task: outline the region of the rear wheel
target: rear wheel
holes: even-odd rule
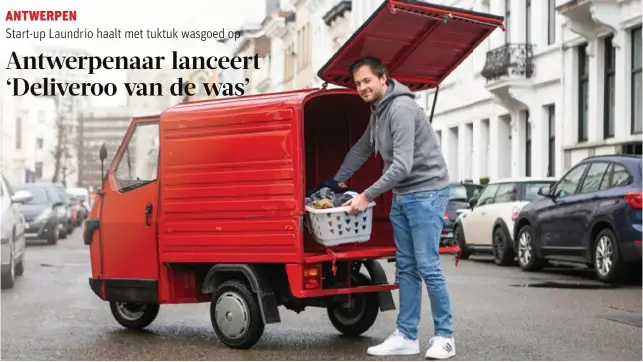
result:
[[[470,257],[471,253],[467,247],[465,238],[464,233],[461,227],[457,226],[456,225],[454,232],[454,238],[457,245],[461,248],[460,259],[466,260]]]
[[[110,308],[113,315],[117,322],[123,326],[130,329],[142,329],[148,326],[154,321],[158,314],[160,306],[158,304],[154,304],[130,302],[116,302],[112,301],[110,304]]]
[[[239,349],[248,349],[255,345],[262,336],[265,326],[261,313],[257,297],[249,288],[246,284],[236,280],[228,280],[219,285],[214,293],[210,307],[210,316],[212,324],[216,334],[221,341],[230,348]]]
[[[594,266],[596,270],[597,277],[602,281],[607,282],[613,282],[623,275],[624,264],[620,257],[617,240],[613,232],[609,229],[603,229],[596,237],[594,245]]]
[[[340,332],[344,335],[354,337],[362,334],[372,327],[377,318],[379,311],[379,299],[377,293],[361,293],[351,295],[350,299],[350,303],[335,304],[327,307],[328,315],[332,325]],[[353,278],[360,286],[373,285],[370,279],[360,273]]]

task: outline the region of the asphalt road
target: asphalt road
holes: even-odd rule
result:
[[[268,325],[262,339],[252,350],[238,351],[228,349],[217,340],[209,321],[207,304],[162,306],[159,316],[146,332],[131,332],[123,329],[113,320],[107,303],[101,301],[89,289],[87,279],[90,274],[88,251],[80,240],[80,228],[73,235],[54,246],[30,245],[27,251],[26,272],[18,280],[14,289],[1,291],[1,350],[3,360],[348,360],[370,360],[365,351],[368,346],[379,342],[391,333],[395,325],[396,311],[382,313],[373,328],[360,338],[349,339],[339,336],[326,317],[325,310],[312,309],[299,314],[281,309],[282,324]],[[465,360],[641,360],[641,280],[611,289],[604,288],[592,278],[592,272],[562,269],[533,274],[524,274],[516,267],[500,268],[487,261],[466,260],[455,267],[452,257],[444,257],[443,266],[450,286],[456,332],[456,359]],[[422,359],[432,328],[428,299],[426,293],[422,313],[421,332],[422,354],[411,358],[391,357],[384,360]],[[553,281],[577,288],[541,288],[533,284]],[[392,266],[387,264],[388,272],[392,274]]]

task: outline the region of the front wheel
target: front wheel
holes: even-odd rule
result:
[[[248,349],[255,345],[262,336],[265,326],[260,310],[257,297],[245,284],[235,280],[228,280],[218,286],[216,291],[213,296],[210,308],[210,316],[212,324],[216,334],[221,341],[230,348],[239,349]]]
[[[328,315],[332,325],[341,333],[347,336],[353,337],[358,336],[369,330],[376,320],[379,312],[379,299],[377,293],[361,293],[351,295],[350,299],[350,303],[335,304],[327,307]],[[369,285],[374,285],[368,278],[359,273],[357,280],[360,286]]]
[[[110,304],[111,311],[116,321],[124,327],[131,329],[142,329],[148,326],[154,321],[158,314],[160,306],[157,304],[139,303],[131,302],[115,302],[113,300]]]
[[[517,237],[518,255],[518,263],[522,270],[527,271],[538,271],[543,269],[545,262],[543,259],[538,258],[534,248],[533,235],[532,229],[530,225],[525,225],[520,230]]]
[[[507,266],[511,264],[516,256],[513,248],[511,244],[511,239],[505,230],[501,227],[497,227],[494,231],[492,242],[492,248],[494,260],[495,264],[501,266]]]

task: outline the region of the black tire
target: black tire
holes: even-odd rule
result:
[[[257,297],[246,284],[236,280],[229,280],[218,285],[216,291],[213,296],[210,307],[210,317],[212,325],[217,336],[226,346],[235,349],[248,349],[252,347],[259,341],[263,334],[265,326],[261,313]],[[225,325],[218,324],[225,318],[229,322],[239,322],[240,327],[240,331],[237,332],[234,324],[230,323],[227,325],[234,330],[228,330]],[[237,316],[245,317],[238,321],[231,319]]]
[[[330,322],[339,332],[346,336],[353,337],[359,336],[371,328],[378,316],[379,312],[379,299],[377,293],[362,293],[351,295],[350,309],[346,304],[339,304],[328,306],[327,311]],[[367,277],[361,273],[354,276],[353,281],[361,286],[369,285],[373,285],[372,281]]]
[[[533,245],[533,232],[530,225],[525,225],[519,230],[517,237],[516,244],[518,252],[518,263],[522,270],[532,272],[542,270],[547,262],[543,259],[539,258],[535,252]],[[522,240],[523,235],[527,239]],[[524,245],[520,243],[524,241]]]
[[[499,226],[494,229],[492,240],[492,251],[494,259],[495,264],[501,266],[508,266],[512,264],[516,256],[513,246],[511,244],[511,238],[507,233],[504,228]]]
[[[140,330],[150,325],[154,321],[158,314],[160,306],[158,304],[138,303],[126,303],[110,301],[110,307],[112,314],[118,323],[124,327],[131,329]],[[127,313],[137,313],[135,312],[141,313],[135,316],[128,316]]]
[[[466,244],[466,241],[464,233],[462,229],[462,227],[456,225],[454,231],[454,237],[456,245],[457,245],[461,248],[460,259],[463,260],[469,259],[471,253]]]
[[[10,254],[10,264],[8,269],[3,269],[1,273],[1,289],[10,289],[14,287],[15,283],[16,274],[15,273],[15,260],[13,246],[11,244],[12,248]]]
[[[23,250],[23,253],[20,259],[20,260],[16,266],[15,272],[16,274],[16,276],[22,276],[24,273],[24,258],[25,260],[24,253],[27,251]]]
[[[602,229],[597,235],[593,243],[593,263],[598,279],[604,282],[610,283],[618,280],[623,277],[626,266],[621,257],[618,242],[614,233],[609,229]],[[609,252],[609,256],[605,254]]]

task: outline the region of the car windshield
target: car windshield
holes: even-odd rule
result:
[[[19,190],[24,190],[30,192],[33,196],[33,198],[28,202],[25,204],[37,205],[48,204],[49,200],[47,196],[46,191],[44,188],[34,187],[17,187],[14,189]]]
[[[544,181],[542,182],[526,183],[525,186],[525,195],[524,197],[525,201],[533,201],[538,198],[542,196],[538,195],[538,191],[541,187],[546,186],[552,187],[551,186],[555,182],[548,182]]]
[[[450,191],[449,200],[454,201],[467,201],[473,197],[477,197],[480,193],[481,187],[473,185],[450,185]]]

